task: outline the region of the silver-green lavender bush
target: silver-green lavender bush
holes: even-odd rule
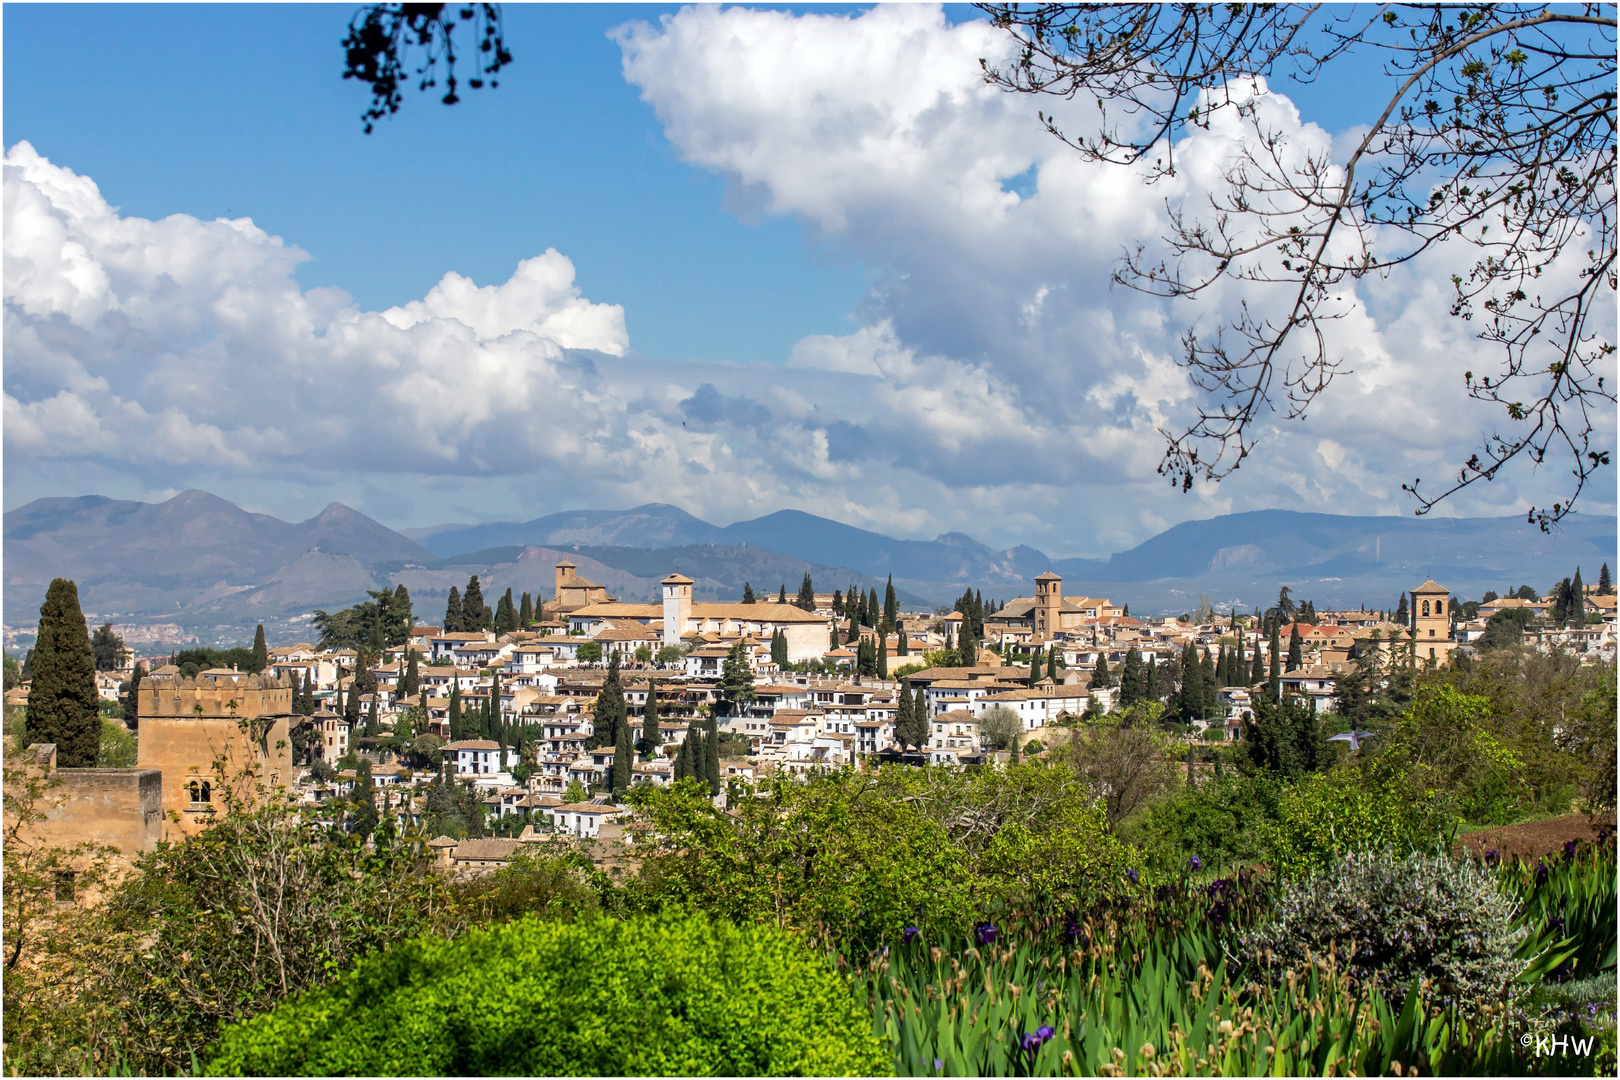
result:
[[[1398,1007],[1414,980],[1428,983],[1423,993],[1433,1005],[1454,1005],[1469,1014],[1510,1005],[1523,991],[1513,982],[1527,964],[1515,954],[1526,930],[1514,924],[1514,904],[1483,868],[1440,855],[1416,854],[1401,858],[1385,853],[1359,853],[1306,881],[1286,885],[1276,903],[1274,916],[1242,936],[1236,950],[1241,958],[1279,978],[1334,953],[1339,969],[1368,984],[1375,979],[1386,996]]]

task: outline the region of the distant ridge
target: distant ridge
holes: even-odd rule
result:
[[[785,585],[791,594],[808,571],[819,590],[881,587],[890,575],[908,605],[947,605],[970,586],[991,599],[1031,594],[1033,576],[1049,569],[1063,575],[1065,594],[1107,595],[1141,613],[1190,610],[1204,593],[1216,604],[1269,604],[1283,584],[1319,603],[1393,607],[1400,592],[1431,576],[1467,599],[1528,583],[1541,592],[1580,565],[1592,581],[1601,562],[1616,570],[1616,518],[1578,514],[1549,536],[1513,517],[1461,519],[1347,516],[1280,510],[1246,512],[1181,524],[1109,559],[1054,559],[1026,545],[999,551],[961,533],[946,533],[931,541],[902,540],[791,509],[720,528],[668,504],[648,504],[625,511],[567,511],[525,522],[413,529],[418,542],[336,502],[300,524],[249,512],[206,492],[192,490],[156,504],[92,497],[39,499],[4,515],[6,627],[14,632],[32,629],[47,583],[57,575],[76,579],[87,614],[126,623],[175,623],[207,638],[241,641],[258,620],[277,642],[307,635],[310,609],[344,607],[385,584],[407,583],[422,619],[438,619],[447,589],[476,572],[501,589],[550,590],[552,565],[561,552],[626,599],[651,599],[657,579],[674,568],[696,579],[700,597],[733,598],[746,580],[760,595]]]

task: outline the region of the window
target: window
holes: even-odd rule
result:
[[[1427,617],[1430,613],[1430,602],[1426,600],[1422,604],[1422,615]]]

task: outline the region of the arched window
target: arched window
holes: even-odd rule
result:
[[[192,803],[200,802],[201,798],[200,794],[201,790],[199,781],[193,780],[186,786]]]
[[[1426,600],[1422,604],[1422,615],[1427,617],[1430,613],[1430,602]]]
[[[200,801],[204,803],[211,803],[211,785],[210,781],[205,780],[201,782],[200,797]]]
[[[1445,613],[1445,599],[1435,600],[1435,614],[1440,615]]]

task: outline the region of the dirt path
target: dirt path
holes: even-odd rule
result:
[[[1531,858],[1562,853],[1565,843],[1571,840],[1597,841],[1601,835],[1611,842],[1616,833],[1616,815],[1613,811],[1595,818],[1582,814],[1575,814],[1513,826],[1489,828],[1464,835],[1459,842],[1471,853],[1480,856],[1491,850],[1497,850],[1503,859]]]

